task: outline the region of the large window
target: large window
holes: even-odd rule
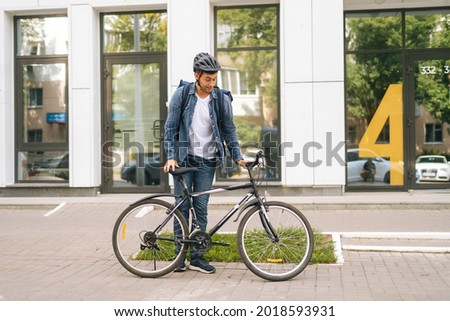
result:
[[[450,149],[448,124],[450,120],[449,87],[450,62],[444,60],[415,60],[418,54],[446,54],[450,45],[450,9],[438,10],[400,10],[381,12],[368,12],[346,13],[345,17],[346,73],[346,104],[347,118],[346,122],[348,143],[347,158],[347,186],[384,188],[388,186],[405,186],[405,177],[420,182],[420,175],[414,176],[414,170],[404,166],[413,163],[416,157],[428,154],[449,156]],[[414,129],[416,133],[407,132],[409,128]],[[412,102],[403,107],[405,101]]]
[[[103,16],[103,53],[120,53],[143,52],[166,52],[167,48],[167,12],[143,12],[141,13],[131,13],[109,14]]]
[[[279,8],[277,4],[267,6],[233,7],[216,8],[215,14],[216,54],[222,67],[219,78],[218,85],[231,91],[233,96],[233,110],[235,122],[244,157],[251,158],[257,149],[263,149],[266,156],[267,166],[265,176],[270,180],[280,180],[280,166],[278,149],[280,141],[279,132],[279,74],[278,70],[279,34]],[[227,174],[218,173],[218,178],[239,178],[246,174],[229,160]]]
[[[67,17],[53,16],[46,17],[16,17],[16,24],[16,116],[16,158],[17,162],[16,171],[16,181],[41,181],[66,182],[69,177],[68,150],[67,101],[67,62],[68,40],[68,24]]]

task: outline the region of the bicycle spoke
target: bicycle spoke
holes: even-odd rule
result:
[[[271,280],[286,280],[298,274],[305,268],[309,261],[312,251],[312,232],[306,220],[300,212],[294,208],[279,202],[270,202],[266,204],[268,209],[266,216],[260,216],[258,207],[256,207],[245,215],[239,227],[238,236],[238,249],[245,263],[250,270],[261,277]],[[263,227],[269,224],[264,221],[268,219],[277,237],[274,239],[268,235],[268,231]]]
[[[120,262],[127,270],[137,275],[145,277],[157,277],[168,273],[172,271],[184,257],[186,249],[186,245],[182,244],[176,240],[178,233],[182,236],[188,233],[187,226],[180,212],[176,212],[172,215],[168,215],[169,211],[170,205],[160,200],[151,200],[149,202],[132,206],[123,212],[116,223],[113,235],[113,243],[114,251]]]

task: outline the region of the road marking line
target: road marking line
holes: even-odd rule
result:
[[[136,213],[135,218],[141,218],[148,214],[149,213],[154,210],[154,206],[149,206],[141,208],[137,214]]]
[[[60,209],[66,205],[66,202],[64,202],[60,204],[56,207],[45,214],[44,217],[47,217],[52,215],[58,211]]]

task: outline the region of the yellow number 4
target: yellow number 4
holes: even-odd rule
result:
[[[374,157],[370,152],[371,151],[381,157],[390,157],[390,185],[404,185],[403,138],[403,120],[402,97],[402,84],[390,84],[380,104],[362,138],[359,144],[359,157]],[[389,132],[390,140],[388,144],[377,144],[376,141],[384,126],[389,119]]]

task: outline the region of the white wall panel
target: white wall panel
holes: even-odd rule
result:
[[[311,186],[313,183],[313,169],[306,166],[303,160],[303,147],[313,140],[313,92],[311,83],[298,83],[296,84],[285,84],[285,108],[281,111],[282,120],[281,124],[284,135],[282,135],[282,142],[286,147],[284,150],[284,162],[283,183],[289,186]],[[290,143],[294,146],[289,147]]]
[[[159,6],[162,4],[166,5],[165,4],[172,0],[144,0],[146,1],[140,0],[91,0],[89,1],[93,7],[100,5],[112,6],[116,5],[120,5],[120,6],[124,5],[129,8],[133,8],[131,10],[140,6],[149,7]],[[60,1],[58,0],[44,0],[47,1]],[[69,2],[72,0],[64,0]],[[76,0],[79,1],[84,1],[82,0]]]
[[[13,41],[13,20],[11,16],[0,10],[0,45],[0,73],[0,188],[14,183],[14,161],[15,157],[14,142],[14,120],[13,93],[14,73],[13,52],[10,48],[14,48]]]
[[[89,187],[98,185],[100,168],[99,154],[101,150],[101,139],[99,134],[100,122],[100,115],[97,95],[99,78],[98,65],[99,57],[97,41],[98,31],[94,26],[98,24],[97,17],[89,5],[75,5],[70,7],[69,13],[70,29],[69,75],[69,141],[70,173],[70,187]]]
[[[168,7],[169,25],[168,72],[169,83],[172,89],[177,87],[180,79],[190,80],[194,80],[192,66],[195,55],[202,51],[213,53],[213,47],[210,40],[213,31],[210,26],[211,10],[208,0],[193,0],[189,1],[181,0],[171,0]],[[172,92],[170,89],[169,96]]]
[[[68,7],[71,5],[75,5],[80,4],[85,5],[89,3],[91,7],[96,8],[100,8],[108,10],[113,8],[118,9],[123,8],[123,10],[136,10],[160,8],[165,7],[166,2],[171,0],[148,0],[144,1],[140,0],[88,0],[90,1],[82,0],[39,0],[39,7]]]
[[[6,169],[5,164],[6,159],[5,155],[6,131],[7,131],[6,127],[5,110],[6,112],[5,95],[5,79],[6,75],[5,68],[5,58],[4,56],[5,48],[3,45],[0,49],[0,187],[5,187],[5,173]],[[4,43],[5,31],[5,13],[0,9],[0,43]]]
[[[85,5],[72,5],[70,12],[70,24],[70,39],[69,43],[71,55],[70,63],[71,65],[71,81],[70,86],[73,88],[89,88],[93,82],[92,78],[87,76],[92,75],[92,40],[94,36],[91,23],[92,15],[92,7]]]
[[[312,59],[313,69],[313,81],[343,81],[344,77],[344,57],[343,59],[344,44],[343,13],[342,0],[314,0],[312,9],[313,21],[312,37],[313,45],[313,55]]]
[[[93,186],[94,170],[94,165],[98,168],[99,164],[94,164],[93,152],[94,146],[98,144],[99,136],[93,134],[92,102],[90,89],[75,89],[71,91],[70,119],[69,119],[71,128],[70,133],[70,152],[69,156],[70,162],[70,187],[88,187]]]
[[[313,124],[314,128],[314,141],[316,145],[314,149],[314,163],[319,166],[314,166],[314,185],[345,185],[345,145],[342,144],[345,140],[344,86],[343,82],[326,82],[322,83],[313,83],[314,116]],[[331,152],[336,151],[337,156]]]
[[[0,7],[3,7],[7,9],[10,8],[14,7],[15,8],[33,7],[38,7],[39,3],[39,0],[15,0],[11,1],[5,0],[1,0],[0,5]]]
[[[284,55],[285,73],[285,82],[306,82],[312,80],[312,23],[311,8],[312,10],[311,0],[285,0],[282,4],[281,9],[284,20],[281,24],[280,39],[283,46],[284,52],[282,51]]]
[[[70,6],[70,5],[85,4],[86,4],[86,1],[80,0],[39,0],[39,6],[42,7],[53,7],[66,8]]]

